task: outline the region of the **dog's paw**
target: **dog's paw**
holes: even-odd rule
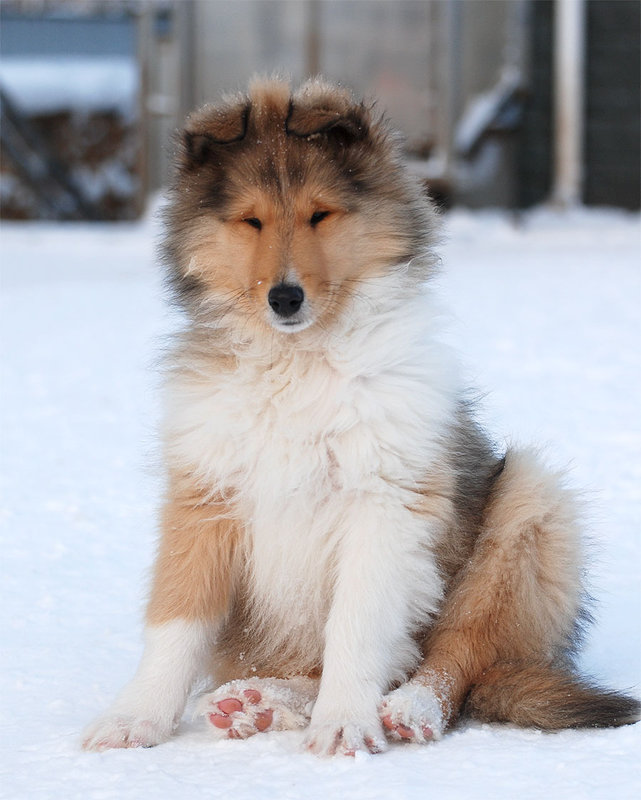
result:
[[[353,756],[359,751],[368,752],[372,754],[383,752],[387,749],[387,744],[382,727],[376,719],[370,722],[326,722],[318,724],[313,724],[305,738],[305,748],[318,756],[331,756],[339,754]]]
[[[261,732],[300,729],[309,723],[311,708],[316,692],[316,681],[305,678],[294,678],[290,680],[270,678],[232,681],[201,697],[195,715],[204,717],[212,732],[219,738],[244,739]]]
[[[410,682],[401,686],[384,697],[379,710],[379,716],[388,736],[394,740],[424,743],[440,739],[443,733],[444,726],[443,713],[438,698],[432,687]]]
[[[132,716],[112,714],[103,716],[98,719],[85,730],[82,739],[82,748],[88,751],[101,751],[116,748],[152,747],[168,740],[172,731],[172,725],[148,719],[142,719]]]

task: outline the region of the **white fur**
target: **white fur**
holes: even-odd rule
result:
[[[189,693],[196,678],[203,672],[207,655],[211,646],[211,631],[204,624],[177,619],[156,627],[147,627],[145,634],[145,646],[142,658],[135,676],[123,689],[109,710],[86,729],[83,738],[84,749],[97,750],[118,747],[151,746],[167,740],[180,719]]]
[[[348,750],[360,738],[381,738],[376,708],[390,681],[402,679],[419,659],[411,633],[437,611],[443,591],[432,550],[444,523],[409,510],[416,500],[415,489],[443,459],[444,435],[453,413],[457,387],[451,358],[435,338],[435,313],[427,297],[399,272],[365,283],[335,334],[314,329],[297,340],[276,333],[238,344],[237,368],[224,372],[187,346],[169,383],[167,440],[170,463],[194,473],[204,488],[227,497],[245,524],[253,609],[260,615],[274,652],[305,651],[312,664],[323,658],[323,676],[310,732],[312,749],[331,751],[341,730]]]
[[[411,681],[402,685],[385,696],[380,708],[380,714],[381,718],[389,717],[394,726],[401,725],[412,731],[414,741],[421,743],[442,738],[445,722],[440,703],[432,686]],[[404,738],[392,731],[391,735],[398,739]]]

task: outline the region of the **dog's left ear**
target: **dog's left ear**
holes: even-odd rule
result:
[[[363,104],[356,104],[349,102],[347,96],[343,94],[333,95],[329,92],[325,96],[317,97],[303,95],[292,100],[286,123],[287,134],[302,138],[323,137],[342,146],[347,146],[363,140],[368,136],[370,125],[369,112]]]

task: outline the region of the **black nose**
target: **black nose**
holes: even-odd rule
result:
[[[292,316],[299,310],[304,300],[304,294],[303,290],[300,286],[281,283],[275,286],[269,291],[268,298],[268,302],[273,311],[279,316],[285,318]]]

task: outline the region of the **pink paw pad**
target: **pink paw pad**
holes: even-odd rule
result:
[[[240,700],[233,698],[228,698],[218,702],[217,705],[220,711],[224,714],[229,715],[235,712],[242,710],[243,706]]]
[[[236,697],[226,697],[211,704],[212,710],[206,715],[210,723],[216,728],[222,731],[227,731],[227,737],[233,739],[244,739],[255,733],[267,731],[273,723],[273,710],[269,708],[258,708],[263,698],[258,690],[250,688],[244,690]]]
[[[231,727],[233,723],[232,719],[226,714],[222,714],[210,713],[208,717],[211,723],[216,727],[222,729],[227,729]]]
[[[400,738],[407,741],[412,741],[419,738],[418,731],[411,727],[399,723],[395,723],[389,715],[383,717],[381,721],[386,729]],[[422,737],[421,741],[430,741],[433,737],[433,730],[428,726],[421,727]]]
[[[255,725],[258,731],[263,732],[268,729],[271,725],[273,720],[273,711],[270,709],[265,709],[265,710],[257,714],[254,720]]]

